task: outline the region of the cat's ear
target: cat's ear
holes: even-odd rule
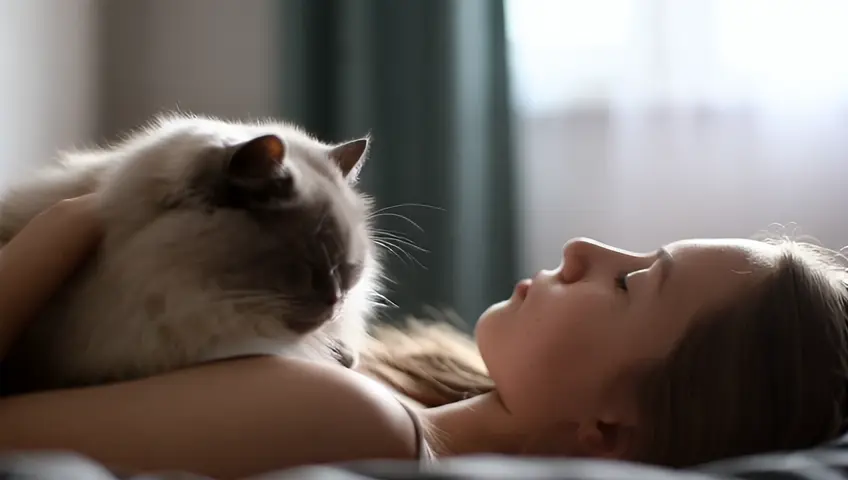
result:
[[[286,149],[284,141],[275,135],[264,135],[233,147],[233,151],[227,166],[227,173],[238,178],[267,178],[280,168],[283,163]]]
[[[361,139],[350,141],[336,146],[331,149],[329,155],[332,160],[336,163],[343,173],[344,177],[352,181],[356,180],[367,155],[369,140],[368,138],[361,138]]]

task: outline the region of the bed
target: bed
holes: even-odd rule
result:
[[[483,480],[506,479],[539,480],[698,480],[738,479],[763,480],[833,480],[848,479],[848,435],[833,443],[805,451],[759,455],[712,463],[686,470],[672,470],[625,462],[557,459],[537,459],[496,456],[474,456],[448,459],[423,469],[414,462],[392,461],[365,461],[351,464],[305,467],[269,473],[253,477],[248,480]],[[46,452],[42,453],[8,454],[0,457],[0,480],[32,479],[49,480],[206,480],[206,477],[177,472],[163,472],[121,477],[91,460],[72,454]]]

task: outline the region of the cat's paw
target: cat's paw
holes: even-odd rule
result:
[[[358,354],[352,349],[342,342],[336,342],[336,344],[330,347],[332,354],[339,364],[347,368],[354,369],[358,362]]]

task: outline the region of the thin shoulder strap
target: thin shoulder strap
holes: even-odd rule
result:
[[[426,439],[424,434],[425,430],[417,413],[403,401],[399,401],[410,417],[413,423],[416,437],[416,441],[417,459],[423,463],[428,463],[434,460],[435,456]]]

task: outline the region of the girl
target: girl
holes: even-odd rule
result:
[[[221,478],[234,478],[300,464],[368,458],[418,458],[479,452],[616,458],[679,466],[750,453],[813,446],[841,434],[846,417],[848,290],[845,271],[824,251],[793,242],[769,243],[740,240],[692,240],[672,243],[650,254],[635,254],[579,238],[567,243],[557,266],[519,283],[511,297],[485,311],[477,324],[476,347],[458,333],[439,325],[413,325],[408,331],[381,330],[363,362],[362,373],[283,358],[263,357],[223,361],[146,379],[91,388],[33,394],[0,400],[0,449],[69,449],[130,471],[186,470]],[[97,243],[99,232],[95,196],[64,201],[36,219],[0,252],[0,355],[37,308]],[[432,408],[411,409],[384,385]]]

